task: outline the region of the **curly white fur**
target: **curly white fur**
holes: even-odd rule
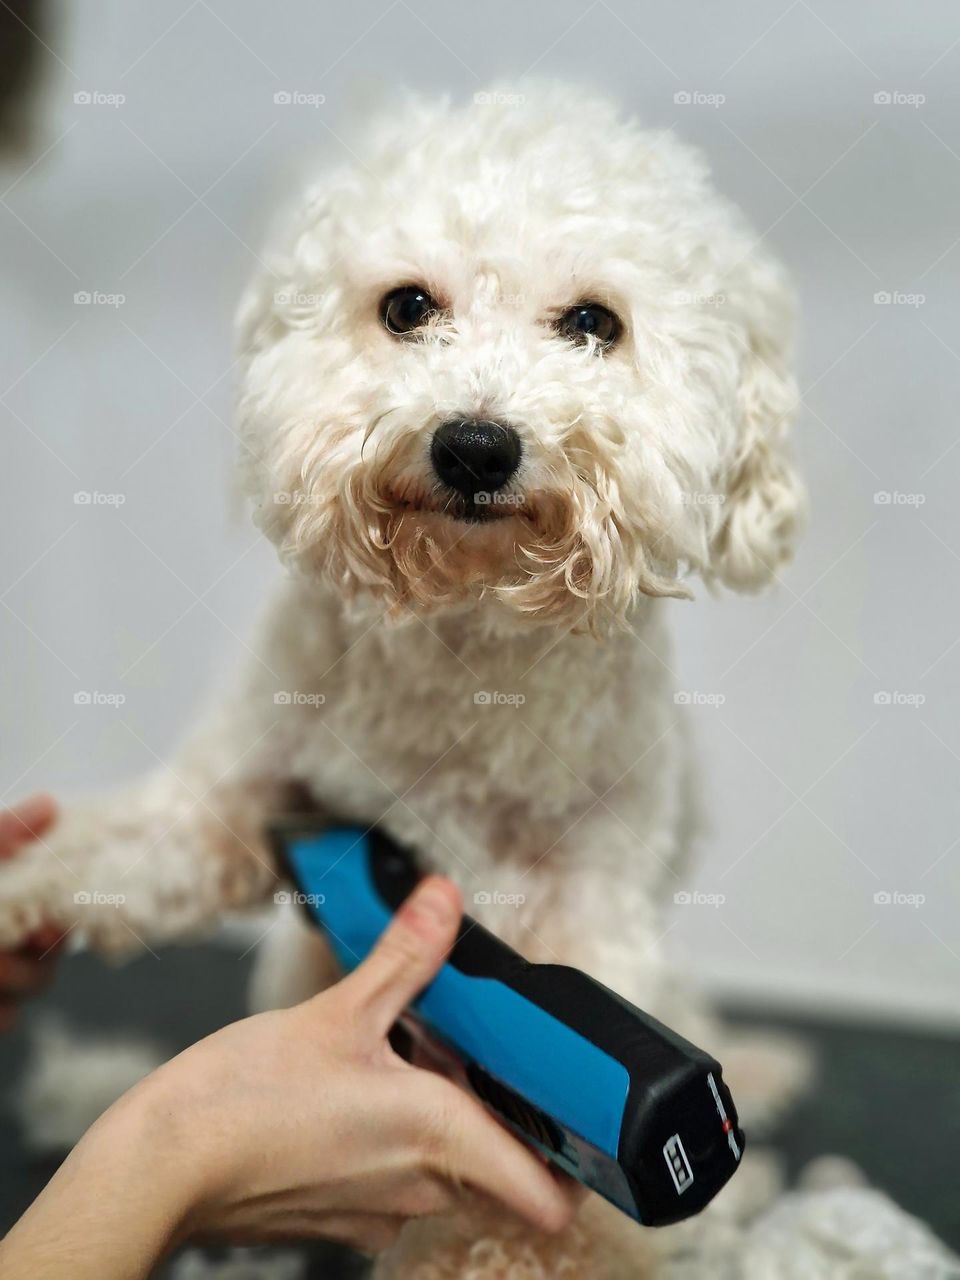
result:
[[[689,595],[692,574],[747,590],[762,586],[790,553],[802,502],[783,436],[796,398],[791,372],[792,300],[782,274],[731,207],[713,191],[698,153],[619,119],[611,105],[546,86],[517,101],[499,92],[466,108],[416,101],[372,132],[356,165],[319,182],[267,254],[241,305],[243,475],[260,524],[292,572],[259,631],[256,656],[168,768],[113,799],[73,810],[46,841],[0,871],[0,944],[16,943],[40,918],[76,925],[95,944],[114,951],[186,932],[235,904],[264,897],[276,881],[261,829],[298,783],[322,810],[381,825],[463,884],[472,912],[531,957],[573,962],[696,1039],[705,1023],[667,971],[660,948],[664,886],[694,827],[683,736],[670,695],[661,595]],[[472,524],[456,518],[430,465],[431,433],[451,415],[504,420],[519,433],[523,459],[498,518]],[[533,1260],[512,1275],[575,1275],[646,1274],[644,1236],[624,1220],[590,1210],[565,1240],[527,1241],[506,1221],[490,1228],[499,1241],[462,1275],[502,1275],[497,1248]],[[418,341],[398,342],[379,323],[378,302],[388,290],[409,282],[427,286],[441,307]],[[588,298],[616,311],[624,327],[615,348],[570,345],[554,328],[561,311]],[[446,1227],[418,1227],[382,1273],[427,1276]],[[318,984],[334,975],[314,940],[286,943],[286,990],[307,967]],[[786,1087],[773,1071],[763,1105]]]

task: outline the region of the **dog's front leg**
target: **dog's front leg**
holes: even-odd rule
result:
[[[52,924],[74,933],[99,949],[116,954],[189,933],[226,910],[266,896],[277,879],[263,839],[264,821],[282,804],[285,784],[279,773],[281,753],[270,733],[270,721],[240,695],[206,722],[175,761],[103,801],[69,804],[53,829],[0,868],[0,948],[14,947],[41,924]]]

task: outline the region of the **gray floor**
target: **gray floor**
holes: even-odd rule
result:
[[[909,1211],[927,1220],[945,1241],[960,1249],[960,1209],[956,1194],[956,1158],[960,1148],[960,1044],[956,1040],[895,1030],[787,1020],[779,1025],[803,1031],[817,1047],[821,1059],[820,1086],[790,1117],[777,1140],[792,1173],[815,1156],[829,1152],[848,1155]],[[250,960],[219,946],[166,950],[162,963],[148,956],[121,968],[109,967],[90,955],[75,956],[63,964],[53,988],[30,1006],[18,1028],[0,1043],[0,1231],[5,1231],[50,1177],[57,1161],[32,1157],[24,1150],[12,1100],[26,1060],[31,1021],[48,1011],[60,1012],[87,1031],[143,1030],[174,1052],[244,1013],[244,988]],[[337,1250],[338,1274],[348,1278],[362,1274],[362,1264]],[[316,1273],[331,1276],[331,1252],[316,1250]],[[758,1020],[743,1010],[731,1013],[731,1019],[747,1023]]]

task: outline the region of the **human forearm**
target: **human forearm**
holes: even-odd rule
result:
[[[0,1244],[0,1280],[112,1280],[137,1280],[150,1274],[157,1262],[184,1233],[187,1216],[194,1197],[195,1164],[176,1136],[176,1123],[160,1090],[150,1083],[133,1091],[105,1115],[85,1136],[32,1206]]]

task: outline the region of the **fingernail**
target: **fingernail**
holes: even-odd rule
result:
[[[52,806],[50,798],[42,793],[28,798],[14,806],[11,811],[21,824],[31,831],[35,825],[45,822],[52,811]]]
[[[409,900],[409,905],[417,914],[428,918],[440,924],[447,924],[456,916],[456,910],[452,895],[446,881],[437,876],[429,876],[418,886]]]

